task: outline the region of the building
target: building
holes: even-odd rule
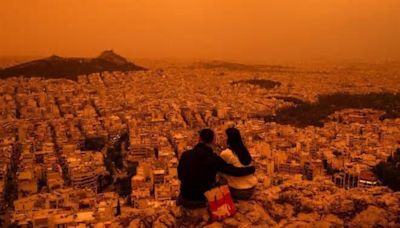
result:
[[[153,171],[153,184],[155,185],[160,184],[164,184],[165,182],[165,170],[163,169],[157,169]]]
[[[172,198],[171,191],[171,187],[169,183],[164,183],[166,184],[156,184],[155,187],[155,199],[161,201],[166,200],[170,200]]]
[[[15,224],[19,227],[47,227],[51,228],[68,227],[92,227],[93,224],[104,221],[112,221],[116,212],[118,197],[116,193],[109,193],[97,194],[87,189],[62,188],[50,193],[41,193],[32,195],[28,197],[24,197],[14,201],[14,210],[10,217],[11,222]]]
[[[378,185],[378,181],[375,175],[372,171],[366,170],[362,170],[360,173],[358,182],[358,186],[361,187],[367,188],[372,187]]]
[[[309,162],[305,162],[304,167],[304,177],[308,180],[312,180],[317,176],[323,176],[324,174],[324,169],[323,164],[321,160],[317,160],[315,161]]]
[[[337,173],[332,176],[332,180],[335,184],[336,186],[347,189],[358,187],[359,176],[356,174],[352,174],[345,172],[339,172],[341,173]]]
[[[71,170],[70,169],[69,175],[72,187],[84,189],[91,189],[93,192],[97,192],[98,186],[98,176],[96,172],[92,169],[88,167],[86,168],[75,168]]]
[[[278,172],[286,173],[291,174],[302,174],[303,172],[303,168],[300,164],[293,161],[291,163],[287,162],[288,163],[283,163],[278,165]]]

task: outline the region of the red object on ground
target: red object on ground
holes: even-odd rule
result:
[[[235,214],[236,213],[236,209],[230,193],[229,188],[227,185],[216,187],[204,193],[208,201],[208,206],[211,217],[214,221],[223,219],[231,216]]]

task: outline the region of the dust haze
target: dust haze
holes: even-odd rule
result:
[[[255,0],[250,1],[238,0],[194,0],[190,1],[176,0],[100,0],[71,1],[67,0],[15,0],[0,2],[0,56],[47,56],[53,54],[68,56],[93,56],[105,49],[113,49],[130,58],[218,59],[245,62],[264,62],[294,60],[333,59],[361,59],[365,60],[400,59],[400,2],[396,0],[328,0],[324,1],[310,0],[287,1]]]

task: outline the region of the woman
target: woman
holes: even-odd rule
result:
[[[228,163],[236,167],[243,167],[250,166],[252,159],[250,154],[243,142],[240,133],[238,129],[232,127],[225,130],[227,149],[221,152],[220,157]],[[257,179],[253,174],[246,176],[240,177],[236,177],[225,174],[221,174],[227,181],[229,187],[233,198],[245,200],[249,199],[253,194],[257,183]]]

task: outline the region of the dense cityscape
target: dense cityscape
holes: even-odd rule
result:
[[[76,80],[33,77],[11,77],[0,80],[0,199],[2,224],[15,227],[271,227],[351,227],[359,225],[383,227],[399,227],[400,197],[399,189],[400,151],[400,120],[397,94],[400,89],[400,67],[394,63],[328,65],[317,69],[304,66],[291,67],[231,65],[223,62],[212,62],[207,64],[149,64],[148,70],[121,72],[107,72],[79,75]],[[206,210],[185,210],[175,204],[181,187],[176,170],[182,153],[192,148],[198,141],[198,132],[204,128],[212,128],[216,135],[215,150],[218,154],[223,148],[224,130],[232,125],[239,129],[253,159],[258,182],[255,195],[248,201],[236,201],[238,213],[222,221],[212,223]],[[367,96],[372,93],[393,95],[395,99],[382,103],[384,99],[357,101],[357,104],[333,109],[315,123],[307,113],[293,111],[289,113],[305,124],[297,124],[280,116],[303,105],[322,102],[321,96],[340,94],[344,96]]]

